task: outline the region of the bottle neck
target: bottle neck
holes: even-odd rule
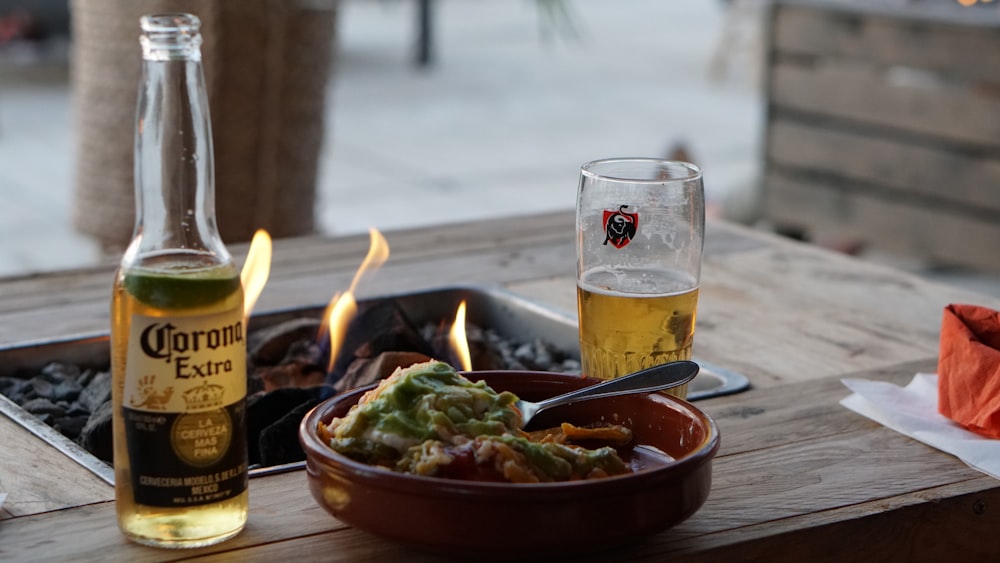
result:
[[[127,254],[141,262],[144,255],[179,250],[215,257],[218,263],[232,261],[219,235],[215,217],[213,148],[207,98],[199,50],[200,38],[196,28],[193,34],[174,33],[162,38],[147,30],[142,38],[143,60],[137,111],[135,146],[136,224],[135,236]]]

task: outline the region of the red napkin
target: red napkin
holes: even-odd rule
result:
[[[945,308],[942,322],[938,366],[938,383],[939,412],[972,432],[991,438],[1000,438],[1000,312],[980,306],[961,304],[951,304]]]

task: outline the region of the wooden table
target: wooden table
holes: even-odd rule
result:
[[[846,374],[905,383],[915,372],[934,370],[942,308],[950,302],[972,302],[1000,309],[1000,300],[930,283],[910,275],[732,225],[709,223],[695,353],[707,361],[747,374],[754,388],[744,393],[699,402],[721,427],[722,446],[714,464],[712,493],[703,508],[683,524],[627,549],[593,555],[593,559],[720,561],[726,559],[788,560],[956,560],[1000,555],[1000,482],[971,469],[954,458],[876,424],[837,404],[848,392],[838,380]],[[321,510],[308,493],[303,471],[251,479],[251,516],[246,530],[239,537],[217,546],[189,551],[156,550],[130,543],[116,530],[112,489],[9,420],[0,417],[0,490],[9,494],[0,516],[0,560],[155,561],[185,559],[213,560],[294,558],[345,561],[434,559],[341,524]],[[380,272],[365,282],[369,295],[457,284],[497,284],[554,308],[571,311],[575,308],[573,214],[562,213],[386,233],[393,254]],[[111,266],[0,281],[0,345],[92,332],[107,329],[111,270]],[[271,280],[258,305],[258,311],[325,303],[336,291],[344,289],[368,248],[367,236],[339,238],[308,238],[276,241]]]

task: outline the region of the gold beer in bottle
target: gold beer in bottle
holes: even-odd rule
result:
[[[245,409],[246,391],[246,350],[243,322],[243,294],[239,273],[218,232],[215,221],[213,152],[208,107],[200,55],[200,21],[189,13],[143,16],[140,21],[143,59],[135,136],[136,229],[115,276],[111,309],[114,457],[117,518],[121,530],[135,542],[162,547],[197,547],[219,542],[239,534],[248,518],[248,480]]]

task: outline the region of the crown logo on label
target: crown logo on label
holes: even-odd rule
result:
[[[183,393],[183,398],[189,410],[202,410],[221,407],[223,405],[224,387],[206,382],[200,386],[190,389]]]

